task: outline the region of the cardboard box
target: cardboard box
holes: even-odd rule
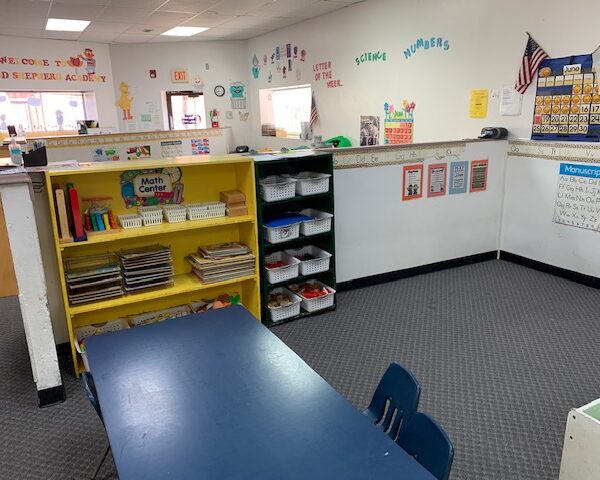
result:
[[[245,202],[245,195],[241,192],[237,190],[231,190],[229,191],[224,191],[220,193],[220,201],[226,203],[226,204],[243,203]]]
[[[246,207],[246,206],[245,202],[238,202],[236,203],[226,203],[227,208],[233,208],[233,209],[242,207]]]
[[[231,207],[227,207],[227,215],[232,217],[239,216],[248,215],[248,210],[246,206],[244,205],[240,205],[242,206]]]

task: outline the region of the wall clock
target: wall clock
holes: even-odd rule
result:
[[[221,85],[217,85],[214,89],[214,93],[217,97],[221,97],[224,96],[225,92],[225,88]]]

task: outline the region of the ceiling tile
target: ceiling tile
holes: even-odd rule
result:
[[[13,27],[2,27],[2,35],[33,38],[42,38],[44,30],[40,29],[32,29]]]
[[[159,7],[159,11],[181,12],[194,13],[201,13],[206,11],[218,3],[218,0],[170,0]]]
[[[165,27],[165,29],[173,27],[182,23],[191,18],[193,14],[180,13],[166,12],[160,12],[158,11],[142,19],[145,24],[153,25],[157,27]]]
[[[244,29],[261,27],[266,26],[273,20],[269,17],[263,16],[239,16],[223,24],[224,27],[229,28]]]
[[[204,38],[213,40],[222,38],[226,38],[229,34],[230,35],[238,33],[242,30],[238,29],[219,27],[215,27],[196,36],[197,39],[200,40]]]
[[[327,14],[327,13],[347,7],[349,4],[336,1],[320,0],[304,8],[298,10],[292,11],[290,17],[301,18],[305,19]]]
[[[2,12],[2,16],[7,15],[16,15],[40,17],[46,17],[49,10],[50,4],[49,2],[45,2],[26,0],[0,0],[0,11]]]
[[[251,10],[273,2],[273,0],[239,0],[235,1],[229,0],[221,0],[217,5],[211,8],[211,11],[214,11],[218,13],[230,15],[242,15],[247,13]]]
[[[157,27],[153,25],[133,24],[126,29],[123,33],[141,35],[149,35],[153,36],[162,33],[163,29],[161,27]],[[151,31],[144,31],[149,30]]]
[[[134,34],[122,33],[117,36],[114,41],[116,43],[145,43],[152,39],[156,35],[148,35]]]
[[[153,10],[159,7],[168,0],[113,0],[110,4],[111,6],[132,8],[149,9]]]
[[[76,5],[80,6],[107,5],[110,3],[110,0],[52,0],[52,3],[55,4],[59,3],[61,4]],[[48,0],[47,3],[51,3]]]
[[[185,22],[181,24],[185,26],[206,27],[214,27],[222,24],[235,18],[235,16],[225,15],[220,15],[213,12],[206,12],[196,16]]]
[[[89,33],[122,33],[129,29],[132,25],[128,23],[123,23],[105,22],[93,21],[84,32]]]
[[[80,36],[78,40],[81,41],[85,41],[103,43],[110,43],[120,34],[115,32],[88,32],[86,29]]]
[[[38,30],[44,30],[46,26],[47,21],[47,17],[29,17],[6,15],[0,16],[0,30],[1,28],[0,34],[5,34],[5,28],[18,28]]]
[[[66,4],[53,2],[49,15],[50,18],[70,19],[93,20],[106,8],[104,6],[92,5],[87,5],[83,6]]]
[[[250,11],[247,13],[251,15],[262,16],[293,17],[302,18],[307,18],[305,14],[307,8],[309,8],[311,4],[315,4],[316,0],[276,0],[274,2]]]
[[[43,38],[49,39],[68,40],[77,40],[81,34],[81,32],[69,32],[49,31],[43,31]]]
[[[118,7],[109,6],[111,7],[105,9],[95,20],[100,21],[122,23],[144,23],[144,19],[152,13],[152,10]]]

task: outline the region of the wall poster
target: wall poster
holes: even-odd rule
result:
[[[403,106],[401,110],[395,109],[394,105],[391,105],[386,102],[384,105],[385,116],[384,123],[384,144],[407,144],[412,143],[413,139],[414,110],[416,106],[414,102],[409,103],[407,100],[403,100]]]
[[[428,183],[427,196],[430,197],[442,196],[446,194],[446,189],[447,165],[445,162],[440,164],[433,164],[429,165],[428,170]]]
[[[191,155],[203,155],[210,154],[210,142],[208,138],[203,138],[199,139],[190,139],[191,145]]]
[[[162,158],[181,156],[183,155],[183,144],[182,140],[173,140],[169,141],[160,141],[161,149],[161,154]]]
[[[593,71],[592,54],[588,54],[554,59],[547,59],[541,62],[538,71],[538,77],[531,140],[553,140],[598,142],[600,138],[600,93],[596,76]]]
[[[416,164],[414,165],[403,165],[403,183],[402,200],[404,201],[422,198],[423,174],[424,169],[423,164]]]
[[[486,158],[481,160],[473,160],[471,163],[471,170],[470,174],[471,178],[470,183],[470,192],[485,191],[487,188],[488,160]]]
[[[380,116],[360,116],[360,146],[377,145],[379,144]]]
[[[449,194],[457,194],[466,193],[468,184],[468,177],[469,161],[457,161],[450,164]]]
[[[598,231],[600,230],[600,166],[562,163],[560,165],[553,222],[560,224]]]

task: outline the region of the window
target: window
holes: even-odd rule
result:
[[[308,138],[311,103],[311,89],[310,85],[299,85],[301,86],[272,89],[262,89],[259,91],[262,132],[262,136],[274,136],[286,138]]]
[[[65,91],[44,92],[38,91],[5,91],[0,93],[0,131],[6,131],[8,125],[14,125],[19,132],[31,133],[61,131],[78,131],[77,120],[98,120],[95,93],[89,92],[73,91],[69,92]]]
[[[166,94],[166,100],[169,130],[200,129],[206,128],[206,119],[204,98],[201,93],[190,91],[169,91],[164,93]]]

